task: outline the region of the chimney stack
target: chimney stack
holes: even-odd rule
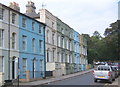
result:
[[[37,13],[35,12],[36,6],[35,8],[34,2],[30,1],[28,1],[28,4],[26,6],[26,14],[33,13]]]
[[[20,12],[20,8],[18,3],[14,2],[10,2],[10,3],[9,7],[19,12]]]

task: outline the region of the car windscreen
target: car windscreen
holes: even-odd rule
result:
[[[97,70],[101,70],[108,71],[110,70],[109,66],[98,66]]]

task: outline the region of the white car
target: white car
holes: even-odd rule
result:
[[[107,65],[100,65],[97,67],[98,68],[93,71],[94,78],[94,82],[97,82],[97,80],[108,80],[110,84],[111,83],[112,83],[113,80],[115,80],[115,73],[112,68],[111,66]]]

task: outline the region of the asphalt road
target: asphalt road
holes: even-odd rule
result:
[[[60,81],[58,81],[46,84],[47,85],[111,85],[106,81],[99,81],[96,83],[95,84],[93,76],[91,71],[90,73],[88,73],[78,76],[70,78]],[[117,81],[113,81],[113,83],[115,82]]]

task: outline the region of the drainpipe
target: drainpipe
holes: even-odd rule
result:
[[[44,74],[45,76],[43,78],[45,79],[46,78],[46,54],[45,41],[45,30],[46,24],[44,27]]]
[[[8,80],[10,80],[10,10],[9,8],[9,13],[8,22],[9,20],[8,29]]]
[[[19,87],[19,78],[20,72],[19,61],[19,56],[18,59],[18,87]]]

